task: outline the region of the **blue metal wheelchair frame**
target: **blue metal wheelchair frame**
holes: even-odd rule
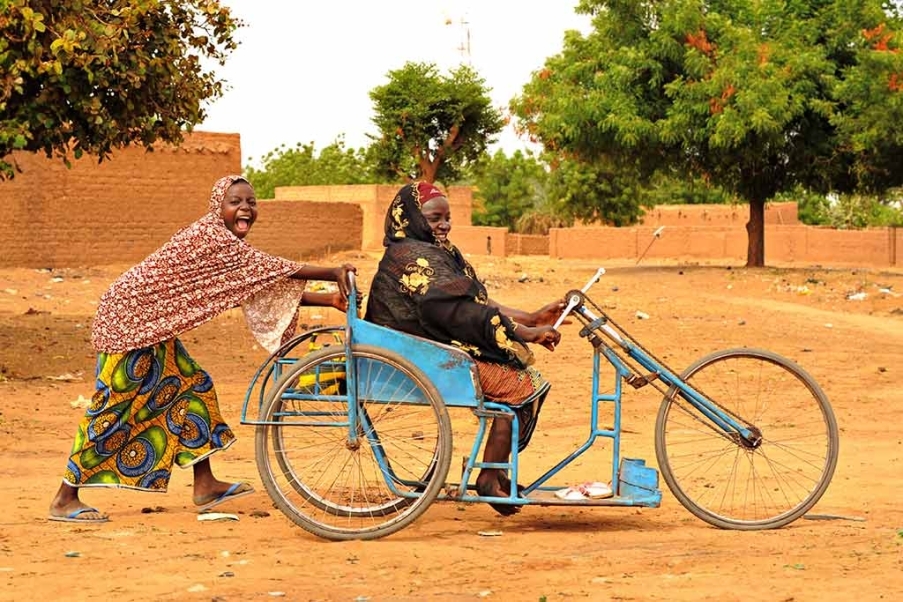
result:
[[[573,309],[587,326],[581,333],[594,345],[590,430],[587,440],[533,482],[522,488],[514,487],[507,497],[488,497],[475,494],[475,486],[468,484],[473,471],[482,468],[498,468],[509,472],[512,483],[518,483],[519,459],[518,441],[521,425],[517,414],[508,406],[483,398],[476,367],[469,355],[459,349],[366,322],[354,310],[347,313],[345,326],[323,327],[301,334],[270,356],[255,374],[247,391],[241,414],[241,423],[249,425],[299,425],[347,428],[349,444],[356,444],[360,432],[370,433],[367,438],[388,487],[399,497],[416,497],[420,493],[396,489],[396,484],[413,485],[396,476],[366,412],[359,413],[358,395],[365,383],[358,383],[357,366],[352,356],[353,347],[365,345],[394,352],[404,357],[433,385],[447,408],[467,408],[479,418],[479,425],[459,483],[446,482],[447,488],[435,499],[465,502],[486,502],[523,505],[632,506],[658,507],[661,501],[657,471],[638,459],[622,458],[620,448],[622,385],[636,375],[616,349],[602,340],[602,336],[618,345],[622,354],[636,362],[670,388],[669,394],[679,395],[702,412],[726,436],[755,437],[750,431],[632,342],[622,337],[607,324],[607,316],[596,317],[581,300]],[[278,380],[285,365],[297,362],[299,358],[288,355],[301,344],[316,335],[343,332],[346,394],[324,395],[287,391],[282,397],[347,403],[347,412],[286,413],[282,415],[316,420],[312,422],[266,422],[259,419],[268,383]],[[547,493],[564,487],[548,485],[549,480],[592,447],[599,438],[612,439],[611,484],[614,496],[603,499],[563,500]],[[512,420],[512,439],[510,461],[503,463],[485,463],[476,459],[485,439],[489,418]],[[614,368],[614,390],[608,394],[599,393],[602,357]],[[601,403],[613,403],[613,423],[611,428],[602,428],[598,422]],[[260,389],[257,404],[258,419],[248,418],[255,387]],[[356,308],[357,290],[352,287],[348,306]],[[334,421],[322,422],[327,417],[335,417]],[[400,400],[385,400],[396,404]]]

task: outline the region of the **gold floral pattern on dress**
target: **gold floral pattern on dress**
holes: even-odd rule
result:
[[[400,196],[396,196],[392,204],[390,211],[391,211],[394,233],[397,238],[404,238],[406,235],[404,229],[410,224],[409,220],[404,217],[404,210],[402,200]]]
[[[421,257],[416,259],[414,263],[408,264],[405,268],[405,274],[401,276],[400,280],[401,286],[401,291],[411,295],[415,294],[424,295],[429,289],[431,278],[435,272],[426,259]]]
[[[495,339],[497,344],[500,348],[513,351],[513,345],[507,334],[507,330],[504,324],[502,323],[499,315],[495,315],[489,320],[494,329]]]
[[[500,316],[497,314],[490,319],[490,323],[494,329],[495,340],[499,348],[507,352],[512,357],[516,358],[525,366],[531,365],[534,361],[534,356],[527,346],[517,341],[513,341],[508,338],[507,328],[502,322]]]
[[[481,355],[481,352],[477,346],[465,343],[455,340],[451,340],[450,344],[465,351],[473,356],[478,357]]]

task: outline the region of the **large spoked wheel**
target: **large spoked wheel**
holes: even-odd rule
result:
[[[664,479],[679,502],[697,517],[717,527],[741,530],[780,528],[800,517],[816,504],[826,490],[835,470],[838,454],[838,432],[835,417],[826,396],[811,376],[790,360],[768,351],[753,349],[733,349],[715,353],[700,359],[681,375],[687,383],[735,417],[759,429],[762,439],[757,446],[746,445],[726,435],[684,398],[683,394],[673,387],[665,395],[657,416],[655,444],[657,459]]]
[[[355,374],[357,404],[351,408],[344,347],[327,348],[307,355],[287,369],[267,394],[256,435],[256,459],[262,482],[279,509],[295,523],[318,536],[334,540],[373,539],[394,533],[416,520],[443,489],[452,454],[452,431],[446,407],[432,383],[414,365],[395,353],[371,346],[355,346],[352,352]]]

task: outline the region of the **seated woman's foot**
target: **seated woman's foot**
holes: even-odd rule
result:
[[[480,496],[489,497],[508,497],[509,492],[503,490],[497,477],[491,475],[487,478],[478,478],[476,482],[476,490]],[[494,503],[490,502],[489,505],[499,514],[503,516],[511,516],[520,512],[521,505],[511,504]],[[510,481],[508,485],[510,488]]]
[[[507,475],[500,471],[498,478],[498,482],[501,489],[506,495],[510,495],[511,491],[511,482]],[[517,494],[520,496],[524,490],[524,486],[517,484]]]

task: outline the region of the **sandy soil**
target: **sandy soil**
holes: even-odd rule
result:
[[[239,443],[213,461],[219,477],[252,481],[259,491],[222,508],[239,515],[239,522],[199,522],[191,501],[191,474],[177,471],[167,495],[111,490],[88,490],[82,498],[113,516],[106,525],[70,525],[46,521],[48,504],[60,480],[81,408],[77,401],[91,396],[94,357],[88,342],[91,318],[99,295],[125,266],[72,270],[0,270],[0,600],[86,600],[102,595],[118,600],[415,600],[428,599],[555,600],[890,600],[903,598],[903,511],[895,497],[903,483],[900,374],[903,369],[903,273],[849,269],[748,269],[714,265],[612,266],[593,295],[640,340],[677,369],[716,349],[745,345],[767,347],[799,362],[816,378],[831,399],[841,430],[841,455],[832,485],[813,512],[847,517],[836,520],[801,520],[774,532],[719,531],[695,518],[665,489],[661,509],[590,509],[528,508],[513,518],[501,518],[485,505],[436,504],[406,530],[378,541],[331,543],[309,535],[276,510],[259,483],[253,449],[254,427],[238,424],[245,387],[265,354],[255,346],[238,313],[231,312],[183,337],[190,352],[215,378],[224,414],[239,434]],[[545,468],[585,437],[592,349],[567,325],[557,352],[537,351],[538,365],[554,385],[532,445],[522,460],[534,470]],[[595,264],[522,258],[475,259],[477,271],[487,277],[491,295],[505,304],[532,309],[583,284]],[[653,427],[660,396],[649,388],[626,391],[624,451],[654,464]],[[319,264],[348,260],[358,264],[365,286],[378,256],[357,253],[323,258]],[[306,310],[301,319],[309,324],[339,322],[341,314]],[[608,475],[572,474],[576,482]],[[484,530],[501,530],[501,537],[479,537]]]

